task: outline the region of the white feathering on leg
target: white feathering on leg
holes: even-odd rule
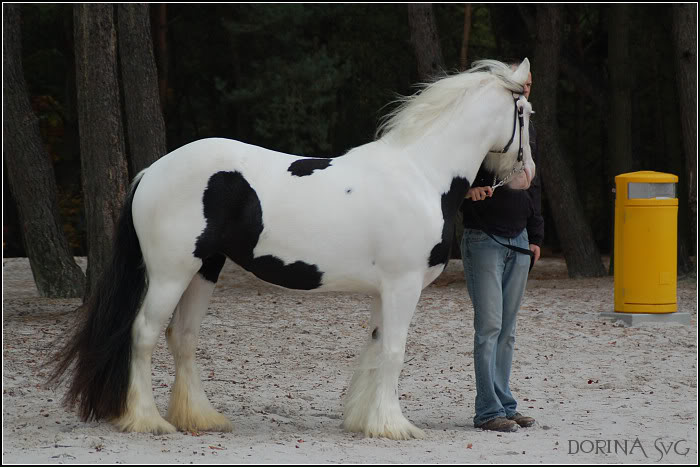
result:
[[[396,390],[399,375],[403,362],[403,354],[391,354],[380,357],[377,352],[380,347],[377,342],[370,341],[360,358],[345,399],[344,421],[343,426],[347,431],[364,433],[368,437],[383,437],[399,440],[425,437],[425,433],[408,421],[402,414]]]

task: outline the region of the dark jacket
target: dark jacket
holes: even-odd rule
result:
[[[463,215],[465,228],[484,230],[490,234],[510,238],[518,236],[523,229],[527,228],[529,243],[541,246],[544,238],[544,222],[541,211],[541,181],[539,167],[536,167],[536,175],[528,190],[513,190],[504,185],[495,190],[492,197],[476,202],[470,199],[465,199],[461,207]],[[482,165],[471,187],[493,185],[494,174],[486,171]],[[529,131],[532,156],[536,166],[539,162],[535,128],[530,121]],[[483,223],[482,225],[475,219],[474,210]]]

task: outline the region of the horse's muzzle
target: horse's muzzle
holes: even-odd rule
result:
[[[511,181],[507,183],[507,186],[512,189],[524,190],[529,188],[533,178],[534,178],[534,169],[527,166],[525,166],[523,170],[514,176]]]
[[[530,185],[535,176],[535,169],[534,165],[532,168],[525,166],[524,169],[524,173],[527,180],[527,185],[525,189],[529,188]]]

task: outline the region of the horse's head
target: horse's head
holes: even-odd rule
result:
[[[377,133],[378,137],[387,143],[402,146],[402,154],[407,153],[406,148],[417,142],[419,156],[423,158],[428,147],[446,155],[441,161],[443,167],[458,165],[449,171],[451,178],[456,173],[463,173],[472,181],[484,159],[487,169],[496,174],[499,180],[507,179],[508,186],[515,189],[527,189],[535,175],[535,168],[529,144],[529,117],[533,110],[523,94],[530,66],[527,58],[513,70],[508,64],[493,60],[479,60],[466,72],[453,75],[422,85],[421,91],[411,96],[399,99],[400,104],[386,116]]]
[[[499,139],[497,146],[491,149],[484,160],[485,167],[490,171],[496,174],[497,179],[506,183],[511,189],[528,189],[535,175],[535,164],[533,160],[529,140],[529,118],[533,112],[530,104],[522,93],[530,72],[530,61],[526,58],[515,70],[509,69],[510,73],[506,73],[503,69],[499,70],[504,80],[512,85],[507,88],[505,94],[510,96],[508,103],[503,106],[504,118],[500,120],[506,124],[502,126],[503,138]]]

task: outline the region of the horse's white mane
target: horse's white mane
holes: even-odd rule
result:
[[[418,85],[421,89],[416,93],[410,96],[401,96],[396,100],[399,104],[396,108],[384,116],[376,133],[377,139],[390,135],[400,141],[406,141],[424,133],[435,121],[439,116],[448,112],[457,106],[468,92],[491,82],[498,82],[507,89],[513,92],[522,93],[524,89],[523,84],[513,80],[514,71],[510,65],[494,60],[480,60],[475,62],[471,68],[464,72],[445,77],[438,76],[436,80]]]

